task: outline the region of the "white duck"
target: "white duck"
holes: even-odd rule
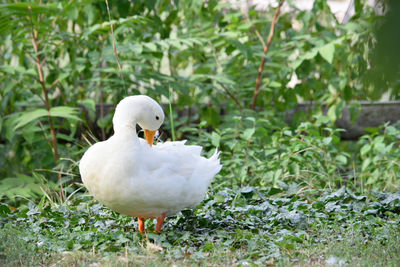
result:
[[[82,181],[92,195],[103,204],[120,213],[134,217],[138,217],[140,233],[145,231],[144,222],[146,218],[157,218],[156,232],[160,233],[165,217],[176,213],[184,208],[193,207],[203,200],[207,189],[214,176],[220,171],[221,167],[217,152],[209,159],[200,156],[202,148],[198,146],[191,146],[185,145],[185,141],[160,143],[152,146],[155,133],[163,123],[164,115],[162,108],[157,102],[148,96],[140,95],[125,98],[117,105],[113,119],[114,135],[105,141],[96,143],[88,149],[81,159],[79,166]],[[145,130],[146,141],[136,135],[136,123]]]

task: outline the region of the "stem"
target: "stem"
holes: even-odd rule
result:
[[[43,71],[39,54],[39,50],[38,33],[34,28],[33,22],[30,16],[31,28],[32,42],[36,55],[35,59],[39,77],[39,81],[41,85],[44,96],[45,97],[44,102],[46,109],[48,113],[48,119],[51,135],[52,149],[57,166],[59,162],[58,146],[55,131],[50,111],[50,107],[51,109],[50,102],[48,96],[48,91],[46,87]],[[63,202],[65,200],[61,178],[61,173],[59,173],[58,178],[60,186],[60,196]],[[29,13],[31,11],[30,5],[28,6]]]
[[[271,25],[269,35],[267,41],[267,42],[264,47],[264,55],[261,61],[261,63],[259,67],[258,74],[256,81],[256,85],[251,106],[251,109],[255,110],[256,105],[257,97],[259,93],[259,88],[261,83],[262,73],[264,68],[265,62],[265,56],[267,53],[273,37],[275,30],[275,28],[280,10],[281,7],[284,1],[285,0],[280,0],[278,6],[275,11]]]
[[[111,21],[111,17],[110,13],[108,0],[105,0],[108,14],[110,26],[112,37],[113,51],[117,62],[118,68],[121,73],[122,70],[122,68],[119,60],[118,53],[116,46],[115,37],[114,35],[113,24]],[[128,95],[127,89],[125,84],[125,80],[123,75],[122,73],[117,74],[120,76],[123,82],[123,85],[126,95]]]
[[[242,111],[242,107],[239,101],[238,100],[230,91],[223,83],[219,82],[218,82],[223,89],[234,101],[240,110]],[[213,56],[218,68],[217,70],[218,72],[218,69],[223,69],[218,59],[216,52],[216,50],[212,43],[209,40],[208,44],[212,47],[213,55]]]
[[[248,13],[247,12],[246,17],[247,22],[251,24],[254,29],[254,30],[256,34],[263,46],[264,48],[265,44],[265,43],[260,33],[257,29],[253,24],[250,18]]]
[[[171,133],[172,137],[172,141],[176,141],[175,136],[174,124],[173,113],[171,101],[171,89],[170,87],[169,94],[169,107],[170,119]]]
[[[104,91],[101,91],[100,94],[100,118],[103,119],[104,117]],[[106,139],[105,132],[104,128],[101,128],[101,133],[103,142]]]
[[[122,68],[119,60],[117,51],[116,47],[114,34],[113,27],[113,22],[112,24],[111,19],[109,7],[108,0],[105,0],[108,14],[109,18],[110,25],[111,29],[112,38],[113,50],[115,55],[119,70],[122,70]]]
[[[225,85],[219,82],[218,82],[220,85],[229,96],[233,99],[240,111],[244,110],[243,109],[239,101],[238,100],[230,91]]]

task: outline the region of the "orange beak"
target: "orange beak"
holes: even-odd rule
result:
[[[146,130],[145,128],[144,132],[146,141],[147,141],[150,146],[152,146],[154,139],[154,137],[157,131]]]

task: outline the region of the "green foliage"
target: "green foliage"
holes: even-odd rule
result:
[[[361,185],[369,188],[373,187],[378,183],[384,183],[386,189],[393,187],[398,188],[398,175],[400,172],[400,157],[399,153],[400,143],[400,128],[386,124],[385,125],[376,129],[370,129],[373,133],[370,135],[364,135],[358,142],[360,149],[358,156],[360,169],[358,172],[358,177],[353,178],[361,180]]]
[[[392,0],[380,0],[385,12],[385,15],[377,19],[375,26],[376,44],[372,52],[371,67],[368,74],[370,79],[375,85],[375,87],[382,88],[381,91],[385,91],[384,88],[391,87],[393,88],[392,95],[396,95],[397,99],[400,95],[400,89],[399,91],[400,84],[398,78],[400,71],[400,57],[397,53],[397,49],[400,45],[400,38],[397,33],[400,22],[399,16],[397,15],[400,11],[400,5],[398,1]]]
[[[399,193],[371,193],[375,190],[395,191],[399,189],[399,125],[385,125],[371,131],[356,142],[343,142],[334,123],[347,105],[354,123],[361,108],[355,100],[378,100],[384,92],[391,99],[399,99],[398,81],[384,80],[381,87],[370,79],[375,39],[374,33],[375,12],[362,1],[355,1],[356,14],[345,25],[338,22],[325,1],[316,0],[311,12],[297,10],[280,16],[269,52],[263,54],[264,40],[268,33],[274,10],[241,12],[219,1],[110,1],[109,13],[104,0],[64,1],[55,2],[0,3],[0,111],[0,201],[0,239],[7,241],[0,244],[0,264],[58,264],[85,265],[102,263],[112,265],[121,264],[120,258],[104,262],[104,258],[124,257],[124,262],[140,265],[159,263],[206,264],[209,258],[217,265],[245,265],[251,261],[255,264],[309,262],[300,256],[305,249],[310,253],[313,247],[323,247],[317,252],[318,258],[329,259],[324,249],[332,240],[345,245],[341,251],[328,246],[330,255],[345,255],[347,264],[354,263],[353,256],[341,252],[357,248],[366,257],[368,244],[380,251],[379,242],[395,260],[386,259],[387,265],[398,263],[398,230]],[[205,154],[212,155],[216,146],[221,152],[223,169],[214,182],[209,196],[194,211],[186,210],[167,222],[165,232],[159,236],[147,233],[148,242],[135,231],[136,223],[126,216],[118,215],[85,197],[79,179],[78,162],[89,143],[106,138],[111,134],[113,108],[123,97],[140,93],[149,95],[164,105],[167,120],[160,136],[161,140],[185,139],[204,147]],[[285,123],[285,113],[301,101],[309,101],[314,104],[308,113],[297,112],[290,126]],[[260,62],[264,56],[266,61],[255,111],[249,110]],[[64,205],[57,194],[59,177],[68,201]],[[287,86],[295,74],[302,83]],[[59,161],[55,158],[54,136],[57,144]],[[37,61],[44,73],[41,81]],[[324,114],[322,102],[329,108]]]
[[[31,177],[24,175],[20,174],[13,178],[5,178],[0,181],[0,197],[1,199],[5,194],[10,200],[14,200],[16,196],[17,197],[30,198],[34,198],[41,194],[40,184]]]
[[[171,5],[170,1],[160,0],[150,4],[145,1],[128,2],[124,1],[110,2],[109,14],[104,1],[62,1],[57,3],[9,3],[0,5],[0,31],[3,36],[0,45],[2,59],[0,85],[3,89],[0,93],[2,115],[0,140],[7,140],[10,144],[0,145],[5,152],[0,161],[11,167],[1,170],[0,175],[4,177],[29,172],[33,169],[60,169],[71,168],[66,161],[55,167],[55,161],[52,157],[47,112],[44,107],[43,89],[39,82],[35,57],[39,56],[44,77],[44,85],[49,92],[50,117],[54,121],[58,142],[59,158],[76,159],[80,154],[77,138],[82,134],[103,138],[111,129],[111,114],[100,114],[93,103],[109,103],[114,105],[125,96],[144,92],[158,100],[169,99],[176,110],[195,108],[197,114],[190,114],[182,124],[178,125],[174,134],[179,137],[179,126],[184,127],[204,121],[206,127],[220,128],[223,121],[219,114],[234,114],[238,104],[246,108],[252,97],[259,64],[263,55],[263,45],[258,36],[266,37],[273,11],[257,12],[253,10],[243,13],[217,1],[186,3],[182,1]],[[372,36],[373,9],[363,5],[349,23],[343,25],[337,22],[325,1],[316,1],[312,12],[300,11],[282,14],[276,28],[276,33],[268,54],[257,104],[259,107],[277,110],[286,110],[296,105],[299,100],[329,103],[328,117],[335,121],[346,103],[353,99],[374,99],[381,94],[365,82],[364,77],[368,63]],[[290,89],[286,86],[294,72],[303,82]],[[111,26],[113,26],[116,48],[121,66],[119,70],[114,52]],[[32,30],[37,32],[38,53],[32,48]],[[76,108],[80,105],[90,109],[85,114]],[[167,132],[173,126],[166,121]],[[97,127],[104,129],[101,134]]]
[[[31,203],[26,207],[13,212],[6,206],[0,205],[0,235],[10,242],[6,247],[4,242],[0,245],[0,260],[10,263],[26,263],[32,260],[28,255],[36,255],[37,261],[53,264],[59,257],[84,251],[89,255],[94,253],[114,255],[121,255],[126,261],[139,263],[143,257],[150,257],[157,261],[166,261],[171,263],[183,261],[193,264],[226,262],[225,253],[234,258],[229,261],[247,261],[262,266],[268,261],[296,260],[302,249],[312,246],[329,246],[332,239],[336,241],[349,235],[349,241],[356,242],[354,235],[361,239],[358,248],[362,251],[377,240],[390,251],[390,256],[385,256],[384,261],[389,260],[392,255],[398,260],[400,248],[398,244],[399,228],[394,226],[400,223],[400,194],[377,194],[368,196],[356,194],[344,187],[337,191],[323,191],[305,194],[299,184],[286,189],[272,188],[266,191],[251,187],[235,190],[228,188],[222,188],[213,193],[193,211],[185,210],[176,217],[167,219],[162,235],[157,235],[149,232],[145,235],[136,232],[137,222],[126,216],[117,214],[85,197],[79,197],[63,205],[35,205]],[[322,250],[317,253],[323,258],[328,259],[330,255]],[[358,255],[349,255],[344,259],[353,262]],[[26,247],[20,247],[22,241],[30,245]],[[9,251],[13,247],[18,248],[18,255],[15,250]],[[383,259],[374,259],[377,263]],[[341,258],[345,255],[335,255]],[[389,247],[393,243],[398,245]]]
[[[2,241],[0,247],[0,264],[7,266],[15,266],[23,262],[24,265],[32,265],[37,264],[35,257],[35,249],[36,249],[34,244],[30,244],[25,241],[20,237],[27,233],[25,233],[24,230],[15,228],[10,225],[5,225],[0,232],[0,238]]]
[[[280,122],[279,116],[269,112],[262,115],[258,113],[256,118],[254,112],[241,116],[227,117],[218,131],[210,134],[199,132],[199,136],[191,139],[195,143],[201,143],[212,151],[212,147],[219,146],[222,153],[223,167],[219,181],[223,185],[229,185],[233,187],[242,187],[250,185],[262,188],[266,188],[284,183],[296,183],[305,182],[310,188],[337,188],[343,185],[347,185],[357,191],[386,189],[384,190],[397,190],[400,186],[398,178],[399,169],[399,127],[386,125],[384,128],[370,129],[374,133],[365,135],[356,143],[341,141],[340,136],[341,129],[334,128],[332,122],[327,116],[321,115],[315,116],[312,121],[302,123],[295,129],[291,129]]]

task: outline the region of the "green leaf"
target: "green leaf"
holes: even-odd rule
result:
[[[342,95],[344,99],[344,100],[348,101],[352,100],[353,94],[353,89],[349,86],[345,86],[343,90],[342,91]]]
[[[2,15],[9,14],[17,15],[22,16],[29,16],[35,14],[43,14],[47,13],[58,12],[57,3],[47,4],[46,5],[42,4],[38,4],[30,2],[31,3],[27,2],[28,3],[20,3],[4,4],[0,4],[0,13],[2,13]]]
[[[255,128],[249,128],[244,131],[242,137],[243,135],[243,139],[249,141],[255,132]]]
[[[143,43],[143,46],[147,48],[148,49],[153,52],[157,51],[157,47],[154,43],[150,42],[148,43]]]
[[[95,9],[93,5],[90,5],[86,6],[83,10],[85,13],[87,17],[88,23],[88,25],[92,25],[95,21],[96,16],[97,12],[96,7]]]
[[[351,122],[354,124],[358,118],[361,113],[361,104],[358,102],[353,102],[348,105],[348,109],[350,116]]]
[[[336,114],[335,110],[336,112],[336,109],[337,105],[332,105],[328,110],[327,114],[328,118],[332,121],[336,121],[337,118]]]
[[[293,134],[291,130],[284,130],[283,133],[284,135],[289,136],[293,136]]]
[[[211,141],[214,146],[219,147],[220,143],[221,136],[215,132],[212,132],[211,137]]]
[[[282,84],[278,82],[274,81],[271,82],[267,85],[268,87],[279,88],[283,85]]]
[[[209,241],[208,240],[202,248],[203,251],[210,251],[214,249],[215,247],[213,243]]]
[[[126,24],[130,24],[131,25],[132,23],[137,24],[141,24],[147,21],[148,23],[148,19],[144,17],[136,15],[128,17],[119,19],[120,20],[113,20],[105,22],[102,22],[98,24],[94,24],[94,25],[86,29],[81,36],[81,38],[85,38],[93,34],[105,33],[110,31],[111,25],[111,23],[114,27],[114,29],[116,29],[118,25],[119,26]]]
[[[371,159],[369,158],[367,158],[363,161],[362,166],[362,171],[365,171],[369,166],[371,162]]]
[[[362,156],[363,156],[368,153],[371,149],[371,145],[369,144],[367,144],[363,146],[360,151],[361,155]]]
[[[335,110],[337,118],[341,118],[342,116],[343,110],[344,110],[346,106],[346,102],[342,100],[338,103],[336,110]]]
[[[68,119],[76,120],[80,121],[81,120],[77,115],[78,112],[76,108],[69,107],[65,106],[57,106],[59,107],[54,107],[50,109],[50,115],[53,117],[60,117]]]
[[[82,101],[77,102],[82,105],[87,109],[90,111],[91,111],[95,112],[96,110],[96,104],[94,100],[89,98]]]
[[[264,151],[264,156],[266,157],[273,154],[277,152],[277,150],[275,149],[268,149]]]
[[[140,54],[141,54],[143,50],[143,46],[139,44],[128,44],[129,47],[132,52],[139,55]]]
[[[15,199],[15,197],[20,196],[29,198],[37,196],[42,194],[38,180],[33,177],[31,177],[21,174],[17,174],[16,177],[8,177],[0,180],[0,200],[3,196],[7,196],[11,200]]]
[[[336,161],[343,164],[347,164],[347,158],[343,155],[339,155],[337,156],[336,157]]]
[[[112,114],[107,114],[106,116],[102,117],[97,120],[97,125],[101,128],[105,128],[109,125],[110,125],[112,118]]]
[[[329,43],[325,45],[321,47],[320,47],[318,51],[321,56],[329,63],[332,64],[335,50],[335,47],[333,43]]]
[[[79,13],[79,9],[76,7],[70,7],[72,8],[68,8],[68,10],[66,12],[67,17],[72,20],[76,20],[78,17]]]
[[[49,113],[44,109],[36,109],[32,111],[22,112],[21,115],[17,119],[16,117],[14,124],[15,124],[14,129],[14,131],[24,126],[29,123],[34,121],[42,117],[47,116],[49,115]],[[60,107],[54,107],[50,109],[50,112],[50,116],[55,117],[60,117],[68,119],[79,120],[81,119],[77,116],[77,109],[75,108],[63,106],[58,106]]]
[[[246,58],[251,58],[253,55],[253,53],[250,47],[243,44],[237,40],[236,39],[233,39],[229,40],[231,44],[237,48]]]
[[[194,74],[190,76],[190,79],[194,81],[205,81],[208,79],[210,79],[223,84],[228,85],[235,85],[235,82],[232,80],[227,76],[223,74],[214,75],[202,74]]]
[[[299,59],[297,60],[296,60],[291,63],[290,62],[290,67],[294,70],[295,70],[303,63],[304,59]]]
[[[313,59],[316,55],[317,55],[318,51],[317,49],[313,49],[311,50],[305,54],[303,58],[307,60]]]
[[[329,145],[332,141],[332,137],[324,137],[326,138],[322,138],[324,139],[322,140],[325,145]]]
[[[7,206],[6,204],[2,203],[0,203],[0,216],[5,217],[9,216],[8,215],[11,211]]]
[[[318,50],[316,49],[312,49],[303,55],[303,56],[296,60],[291,63],[290,64],[291,68],[292,66],[293,70],[295,70],[305,61],[303,60],[308,60],[312,59],[318,54]]]
[[[21,116],[18,117],[15,121],[16,125],[14,126],[14,130],[18,130],[17,129],[22,127],[29,123],[38,119],[45,116],[48,116],[48,114],[47,110],[43,109],[38,109],[31,111],[23,112]]]
[[[282,174],[283,170],[280,168],[276,170],[274,174],[274,181],[278,181]]]

